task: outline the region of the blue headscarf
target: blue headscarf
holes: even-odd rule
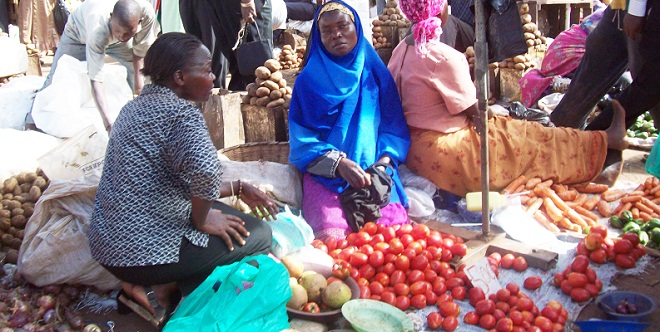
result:
[[[365,169],[374,163],[385,154],[389,155],[394,166],[393,180],[395,184],[390,199],[391,203],[400,202],[407,207],[407,201],[396,167],[405,160],[410,144],[410,137],[396,85],[390,73],[372,46],[364,36],[358,14],[354,9],[340,1],[332,1],[319,8],[313,23],[311,40],[306,65],[296,80],[290,105],[289,114],[290,145],[291,149],[289,159],[301,172],[305,172],[309,164],[329,151],[336,150],[346,153],[347,157]],[[334,2],[342,4],[352,12],[358,38],[356,46],[350,53],[340,57],[330,54],[322,43],[318,26],[319,12]],[[333,192],[341,193],[350,185],[342,177],[330,178],[312,175],[314,179]]]

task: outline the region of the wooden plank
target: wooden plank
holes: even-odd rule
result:
[[[286,128],[285,114],[288,114],[284,107],[280,107],[272,109],[261,106],[242,104],[241,111],[243,115],[243,119],[245,134],[245,139],[246,143],[255,142],[284,141],[288,141],[288,128]]]
[[[243,116],[241,112],[241,95],[244,93],[232,93],[228,90],[215,88],[212,92],[212,94],[209,100],[201,104],[200,108],[208,128],[211,139],[217,149],[219,149],[245,143],[245,135],[243,127]]]

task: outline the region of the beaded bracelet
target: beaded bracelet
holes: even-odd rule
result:
[[[238,183],[239,185],[238,194],[239,199],[242,193],[242,190],[243,188],[241,180],[239,178]]]

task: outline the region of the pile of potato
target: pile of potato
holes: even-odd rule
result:
[[[538,51],[543,51],[547,50],[546,38],[543,36],[536,23],[532,22],[532,17],[529,11],[529,6],[527,3],[523,3],[520,5],[519,12],[520,16],[523,27],[524,34],[526,41],[528,47],[534,47]]]
[[[393,48],[394,43],[398,43],[398,40],[388,40],[387,36],[383,32],[383,27],[392,27],[394,32],[397,32],[399,28],[404,29],[409,28],[411,24],[400,11],[397,0],[388,0],[381,14],[373,21],[372,36],[372,41],[375,49],[377,50],[381,48]]]
[[[502,61],[497,64],[499,68],[505,68],[514,69],[522,71],[535,67],[535,63],[532,60],[532,56],[528,53],[524,53],[526,54],[519,55],[512,58],[508,58]]]
[[[282,50],[279,56],[279,62],[282,69],[288,69],[299,68],[303,61],[305,50],[304,48],[299,48],[295,50],[288,44],[282,47]]]
[[[270,59],[265,62],[263,66],[258,67],[255,71],[256,81],[245,86],[248,94],[243,97],[242,103],[247,104],[261,106],[269,108],[274,108],[282,106],[288,107],[291,98],[292,90],[287,84],[286,80],[284,79],[281,71],[282,67],[279,61],[274,59]]]
[[[25,172],[9,178],[5,180],[1,191],[2,195],[0,214],[0,246],[6,253],[6,262],[15,264],[18,257],[18,249],[20,249],[24,233],[25,225],[33,213],[35,204],[39,199],[49,183],[47,177],[39,170],[36,172]]]

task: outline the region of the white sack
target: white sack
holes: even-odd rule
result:
[[[25,45],[21,44],[17,39],[13,39],[6,36],[0,36],[0,61],[0,77],[6,77],[27,72],[28,66],[28,58]]]
[[[5,179],[23,172],[36,171],[39,166],[38,158],[47,152],[59,145],[62,140],[46,134],[35,131],[24,131],[13,129],[0,129],[0,142],[5,142],[0,163],[0,186]]]
[[[42,87],[45,77],[29,75],[31,76],[23,76],[14,78],[0,88],[0,128],[10,128],[20,130],[24,130],[26,114],[30,111],[36,92]]]

